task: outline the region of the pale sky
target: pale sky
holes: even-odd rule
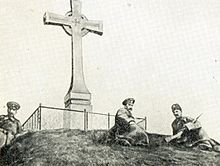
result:
[[[148,132],[171,134],[171,123],[174,119],[170,108],[173,103],[179,103],[183,109],[183,114],[194,118],[201,114],[200,121],[210,136],[220,141],[220,66],[220,0],[119,0],[82,0],[82,13],[90,20],[103,20],[104,30],[103,37],[91,33],[83,38],[84,73],[87,87],[92,94],[93,111],[98,112],[115,114],[118,108],[122,107],[121,103],[124,98],[134,97],[136,101],[133,114],[140,117],[147,116],[148,122]],[[1,73],[0,82],[0,102],[1,114],[5,114],[7,101],[14,100],[21,104],[21,109],[17,116],[23,123],[37,107],[41,103],[48,106],[64,107],[64,97],[69,88],[71,63],[70,38],[60,26],[43,25],[43,15],[47,11],[63,15],[70,10],[69,0],[15,0],[11,1],[5,0],[0,0],[0,35],[1,39],[0,50],[0,69]]]

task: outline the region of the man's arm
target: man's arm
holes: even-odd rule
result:
[[[4,124],[4,123],[6,116],[4,115],[0,115],[0,129]]]
[[[183,128],[179,129],[177,129],[177,125],[176,125],[175,121],[174,121],[171,126],[172,126],[173,134],[172,136],[169,136],[165,138],[165,141],[168,143],[173,140],[176,139],[181,138],[181,136],[184,132],[186,129],[184,125]]]
[[[0,115],[0,122],[1,122],[5,119],[5,115]]]
[[[22,131],[22,127],[20,121],[18,121],[17,124],[17,133],[21,133]]]
[[[18,137],[27,133],[29,131],[24,131],[19,120],[17,122],[17,134],[16,132],[15,137]]]
[[[177,128],[177,126],[174,120],[171,125],[173,134],[174,135],[178,133]]]
[[[186,116],[187,121],[186,119],[186,124],[184,126],[188,131],[198,129],[202,127],[201,124],[197,119],[202,115],[200,113],[200,116],[199,116],[195,119],[194,119],[187,117]]]
[[[201,123],[198,121],[196,120],[203,114],[201,114],[195,119],[189,117],[185,117],[184,119],[185,123],[182,128],[182,130],[181,128],[178,132],[174,130],[175,127],[172,123],[173,130],[174,135],[173,133],[173,135],[165,138],[165,141],[168,142],[169,142],[175,139],[180,138],[182,134],[186,131],[194,130],[197,129],[201,128]]]
[[[176,134],[165,138],[165,141],[168,143],[173,140],[179,138],[180,138],[184,131],[181,131]]]

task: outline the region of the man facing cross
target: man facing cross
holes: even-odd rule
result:
[[[71,36],[71,44],[72,48],[71,51],[72,57],[71,82],[69,90],[64,99],[65,107],[70,109],[81,110],[79,111],[87,110],[91,111],[91,94],[87,88],[85,84],[83,72],[83,68],[82,47],[82,37],[86,35],[89,31],[99,35],[103,35],[103,25],[101,21],[97,21],[89,20],[81,13],[81,0],[71,0],[71,11],[67,12],[65,16],[47,12],[44,15],[44,24],[58,25],[62,26],[67,34]],[[68,121],[69,116],[68,114],[64,122]],[[69,128],[68,124],[65,128]]]

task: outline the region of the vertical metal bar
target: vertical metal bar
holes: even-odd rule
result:
[[[147,129],[147,118],[146,115],[144,120],[145,122],[145,127],[144,125],[146,131]]]
[[[108,129],[110,129],[110,113],[108,113]]]
[[[40,131],[42,126],[41,125],[41,102],[39,105],[39,129]]]
[[[39,131],[39,107],[37,110],[37,128]]]
[[[34,114],[34,128],[36,131],[37,126],[36,128],[36,111]]]
[[[86,110],[86,131],[88,131],[88,123],[89,119],[88,116],[89,114]]]
[[[84,122],[84,132],[85,130],[85,121],[86,121],[85,117],[86,119],[85,114],[85,108],[83,112],[84,120],[83,118]]]
[[[83,112],[84,118],[84,131],[86,131],[86,110],[85,108]]]
[[[32,122],[31,127],[33,131],[34,126],[33,128],[34,123],[33,114],[31,118],[31,124]]]

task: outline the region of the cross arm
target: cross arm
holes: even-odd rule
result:
[[[61,25],[65,25],[70,26],[71,24],[71,22],[68,17],[67,17],[60,15],[52,13],[46,12],[44,15],[43,19],[44,23],[44,24],[48,24]]]
[[[102,21],[90,20],[86,20],[88,21],[83,22],[83,28],[87,29],[87,30],[96,34],[101,35],[103,34],[103,22]]]

